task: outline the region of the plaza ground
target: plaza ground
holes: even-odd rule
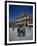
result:
[[[17,28],[15,28],[13,32],[12,28],[10,28],[9,33],[9,41],[15,41],[26,40],[33,40],[33,29],[31,27],[31,30],[30,30],[26,28],[26,36],[23,36],[19,37],[17,32]]]

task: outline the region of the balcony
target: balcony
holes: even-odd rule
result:
[[[26,19],[26,17],[18,19],[16,19],[16,21],[20,21]]]

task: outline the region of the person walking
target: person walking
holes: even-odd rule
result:
[[[26,34],[26,28],[24,24],[23,29],[23,36],[27,35]]]
[[[18,35],[20,38],[20,27],[18,25],[17,33],[18,31]]]

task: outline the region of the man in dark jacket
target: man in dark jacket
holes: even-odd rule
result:
[[[26,34],[26,28],[24,24],[23,29],[23,36],[27,35]]]
[[[20,38],[20,27],[18,25],[17,33],[18,31],[18,35]]]

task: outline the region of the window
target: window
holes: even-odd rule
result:
[[[31,20],[31,17],[30,18]]]
[[[27,16],[27,19],[29,19],[29,16]]]
[[[26,21],[23,22],[26,24]]]
[[[30,23],[31,25],[31,20]]]
[[[26,19],[26,17],[23,18]]]
[[[29,21],[27,21],[27,24],[29,24]]]

